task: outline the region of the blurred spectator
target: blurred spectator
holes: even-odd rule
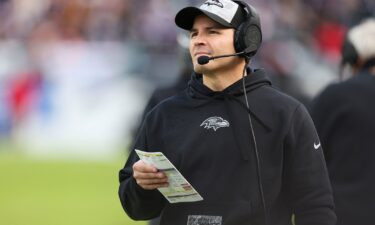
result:
[[[353,76],[349,79],[340,83],[330,85],[314,100],[311,111],[324,152],[333,189],[337,217],[338,219],[337,225],[373,225],[375,220],[375,182],[373,174],[375,173],[375,144],[373,136],[375,132],[375,106],[373,102],[375,95],[375,18],[371,18],[349,30],[343,49],[343,64],[349,64],[352,69]]]
[[[134,27],[132,27],[133,22],[133,18],[135,17],[137,11],[134,6],[133,0],[108,0],[104,1],[95,1],[91,7],[90,18],[86,25],[86,29],[89,40],[100,41],[124,41],[129,40],[132,36],[134,32]]]
[[[10,137],[11,127],[12,126],[11,121],[12,121],[11,114],[7,99],[6,100],[5,86],[4,82],[0,82],[0,142],[2,141],[6,141],[6,139]]]
[[[137,37],[141,40],[147,43],[154,45],[167,45],[175,42],[176,33],[177,33],[173,23],[173,12],[171,6],[170,0],[155,0],[151,1],[147,0],[138,0],[136,4],[139,6],[140,13],[136,15],[136,20],[135,22],[137,27]]]
[[[29,72],[25,72],[20,74],[15,74],[13,80],[11,80],[9,87],[9,101],[11,112],[13,119],[13,124],[16,125],[22,123],[26,116],[30,111],[30,110],[36,102],[42,85],[41,81],[42,82],[40,74],[36,73]]]

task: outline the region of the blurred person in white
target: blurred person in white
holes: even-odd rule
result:
[[[197,224],[204,225],[243,225],[248,224],[291,225],[293,213],[296,225],[334,225],[336,220],[331,189],[322,151],[319,146],[314,146],[319,140],[312,121],[305,108],[302,104],[277,90],[273,87],[264,70],[251,68],[247,65],[260,47],[262,36],[259,15],[253,7],[241,1],[219,0],[208,0],[198,7],[186,7],[177,13],[175,20],[177,26],[190,32],[189,48],[194,70],[186,90],[160,103],[147,114],[133,148],[151,152],[160,151],[164,153],[203,197],[203,201],[168,203],[157,189],[169,186],[169,180],[163,172],[144,162],[132,151],[124,168],[120,170],[119,177],[120,182],[119,195],[124,210],[133,220],[144,220],[161,216],[161,225]]]
[[[370,18],[348,30],[342,50],[342,67],[349,64],[352,76],[344,81],[328,86],[313,102],[311,111],[323,148],[332,185],[338,221],[337,225],[375,225],[375,181],[374,177],[375,171],[375,143],[374,139],[375,129],[375,106],[374,102],[375,96],[375,18]]]

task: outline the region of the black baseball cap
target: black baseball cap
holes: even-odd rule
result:
[[[243,7],[237,3],[231,0],[208,0],[198,7],[192,7],[192,6],[181,9],[176,15],[175,20],[176,25],[181,28],[187,30],[191,30],[196,16],[203,14],[225,27],[237,29],[240,25],[246,18],[246,13]]]

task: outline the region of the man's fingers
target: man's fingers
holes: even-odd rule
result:
[[[168,180],[166,176],[163,172],[158,172],[158,170],[154,167],[145,163],[141,160],[140,160],[133,165],[133,176],[139,186],[140,186],[144,189],[148,190],[152,190],[161,187],[167,187],[168,185]]]
[[[133,167],[133,171],[141,172],[146,173],[150,173],[155,172],[153,173],[157,172],[157,168],[156,168],[153,166],[149,165],[145,163],[141,160],[140,160],[134,164]]]
[[[144,185],[140,185],[143,189],[148,190],[152,190],[162,187],[168,187],[169,184],[168,183],[164,183],[162,184],[156,184]]]
[[[170,184],[168,184],[168,179],[166,178],[162,178],[164,179],[136,179],[137,184],[142,187],[142,188],[148,190],[152,190],[161,187],[166,187]]]
[[[166,175],[164,173],[160,172],[155,173],[153,172],[149,173],[151,172],[144,172],[134,171],[133,176],[136,179],[161,179],[166,178]]]
[[[142,186],[153,185],[161,185],[168,184],[168,180],[166,179],[137,179],[136,181],[138,185]]]

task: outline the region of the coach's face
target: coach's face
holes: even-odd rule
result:
[[[197,59],[201,56],[209,56],[209,57],[227,54],[231,54],[235,53],[234,44],[234,34],[235,30],[231,28],[227,28],[221,25],[208,17],[204,15],[200,15],[195,18],[193,26],[190,32],[190,44],[189,48],[195,72],[202,74],[211,74],[219,71],[225,69],[231,68],[234,63],[239,60],[238,57],[231,57],[223,58],[212,60],[207,64],[203,65],[198,65]]]

